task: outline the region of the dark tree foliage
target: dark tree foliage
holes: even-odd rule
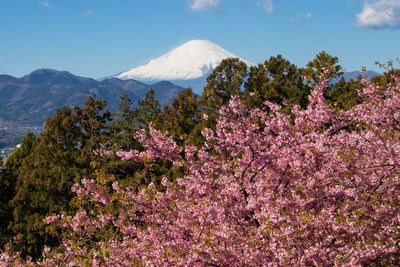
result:
[[[128,151],[132,149],[142,150],[142,147],[135,137],[136,131],[141,128],[136,115],[137,111],[132,109],[133,104],[130,98],[125,93],[120,96],[120,102],[118,106],[118,113],[113,114],[115,119],[109,126],[111,132],[110,137],[107,143],[107,149],[118,151],[119,150]],[[131,178],[135,172],[143,168],[143,164],[132,161],[122,161],[113,156],[98,158],[101,169],[105,169],[105,173],[113,175],[122,185],[127,185],[135,187],[136,182]]]
[[[244,94],[246,101],[249,106],[261,107],[263,102],[268,99],[271,100],[277,97],[277,93],[272,89],[274,88],[268,89],[271,79],[268,71],[263,64],[257,64],[259,65],[251,66],[249,69],[248,77],[245,83],[245,87]]]
[[[202,112],[200,98],[194,94],[191,88],[187,88],[179,93],[177,97],[172,102],[170,106],[165,106],[162,113],[158,117],[156,123],[156,128],[166,131],[180,144],[186,142],[190,144],[197,144],[205,142],[201,137],[201,119]]]
[[[34,258],[40,256],[42,248],[45,244],[53,246],[57,244],[57,240],[46,234],[45,225],[42,220],[47,215],[57,212],[69,209],[69,202],[73,196],[69,189],[73,184],[75,177],[77,166],[74,166],[73,161],[79,156],[79,148],[82,138],[82,134],[79,128],[76,124],[76,117],[68,107],[58,110],[54,117],[46,120],[46,126],[33,150],[31,156],[25,159],[16,178],[16,193],[11,202],[11,206],[13,209],[13,221],[8,228],[18,236],[18,241],[13,244],[15,249],[22,252],[22,256],[31,256]]]
[[[307,63],[307,66],[305,70],[305,75],[307,78],[307,82],[312,82],[317,83],[319,82],[319,78],[321,74],[324,70],[325,69],[329,71],[328,76],[328,78],[334,78],[339,76],[343,74],[342,68],[338,63],[338,58],[334,56],[332,56],[324,51],[323,51],[316,55],[316,58],[311,61]]]
[[[44,245],[53,246],[57,245],[58,241],[57,237],[49,234],[43,220],[48,215],[62,212],[71,213],[74,209],[73,201],[74,194],[70,191],[73,184],[85,177],[90,177],[91,173],[90,163],[95,157],[93,151],[102,147],[107,138],[109,113],[103,110],[105,106],[105,101],[97,100],[92,95],[85,103],[85,108],[75,106],[73,110],[67,106],[58,110],[55,116],[47,119],[44,130],[33,146],[33,151],[29,156],[25,157],[15,176],[15,194],[10,203],[13,210],[13,220],[8,227],[18,238],[13,244],[13,248],[21,252],[23,257],[28,256],[35,258],[40,256]]]
[[[95,99],[95,95],[92,95],[86,100],[82,109],[77,106],[74,106],[74,113],[78,115],[78,125],[81,129],[83,135],[81,148],[87,154],[83,156],[88,156],[93,155],[93,150],[101,148],[105,144],[106,144],[110,134],[109,123],[112,118],[111,113],[107,110],[105,110],[106,106],[106,100],[101,100]]]
[[[159,101],[155,99],[155,92],[151,88],[146,94],[144,99],[138,101],[138,108],[134,111],[135,121],[137,124],[138,129],[144,128],[148,128],[149,123],[154,122],[161,111]]]
[[[158,160],[155,162],[144,162],[134,173],[128,184],[137,190],[139,190],[142,186],[147,185],[151,182],[155,184],[158,189],[162,189],[161,182],[162,177],[167,176],[171,180],[175,177],[178,172],[177,168],[173,167],[171,163],[164,160]],[[143,100],[138,101],[138,108],[134,111],[135,117],[134,115],[135,122],[137,126],[137,130],[146,129],[146,131],[151,123],[155,128],[159,119],[158,119],[161,113],[159,101],[155,99],[155,93],[151,88],[146,94]]]
[[[26,136],[22,139],[21,146],[13,151],[11,155],[7,160],[7,162],[4,168],[0,174],[0,249],[5,247],[3,246],[12,239],[13,233],[7,229],[9,225],[13,219],[12,209],[9,202],[14,198],[15,192],[16,179],[21,171],[21,168],[25,160],[27,160],[31,155],[33,151],[33,147],[37,139],[32,132],[28,132]]]
[[[138,111],[132,109],[133,104],[130,98],[125,93],[120,96],[120,102],[118,106],[118,112],[114,114],[115,120],[110,125],[111,134],[107,144],[107,149],[118,151],[119,150],[129,151],[129,150],[134,149],[141,150],[142,146],[137,140],[135,136],[137,131],[143,127],[143,123],[138,123],[137,116]],[[137,183],[132,177],[134,173],[143,168],[143,164],[132,161],[122,161],[114,156],[109,156],[98,159],[102,169],[108,174],[114,175],[114,176],[123,186],[127,185],[135,187]]]
[[[359,97],[357,89],[361,88],[361,84],[360,77],[357,78],[357,80],[352,79],[349,81],[347,81],[342,77],[338,82],[332,85],[330,89],[325,91],[324,93],[327,103],[337,109],[347,110],[356,105],[361,103],[362,101],[361,97]]]
[[[125,93],[120,96],[120,102],[118,106],[118,112],[114,115],[115,119],[110,126],[111,132],[111,137],[109,141],[112,146],[121,150],[138,149],[139,143],[135,137],[135,133],[138,129],[138,124],[135,119],[135,112],[132,108],[132,102],[130,98]]]
[[[270,59],[259,65],[250,67],[249,76],[245,84],[244,95],[248,105],[251,107],[257,107],[261,108],[263,106],[263,102],[267,100],[284,106],[287,111],[295,104],[305,107],[308,102],[308,96],[310,89],[304,82],[304,78],[302,70],[298,68],[280,55],[275,56],[277,57],[271,57]]]
[[[396,75],[398,77],[400,74],[400,69],[397,69],[393,67],[393,63],[389,62],[388,67],[385,67],[386,69],[386,71],[381,75],[376,76],[371,79],[372,81],[373,82],[381,86],[381,87],[385,87],[389,84],[394,84],[395,82],[393,78],[393,75]],[[384,67],[382,64],[378,64],[382,67]]]
[[[142,146],[135,138],[136,132],[143,129],[147,129],[151,123],[155,125],[160,113],[160,105],[159,101],[155,99],[155,92],[151,88],[146,94],[143,100],[138,101],[138,107],[132,111],[132,101],[125,95],[121,95],[121,101],[119,107],[119,112],[114,116],[118,119],[112,123],[111,127],[112,131],[111,142],[109,149],[116,150],[124,150],[128,151],[132,149],[142,150]],[[161,181],[157,176],[160,172],[161,168],[169,170],[170,166],[162,168],[162,164],[167,164],[166,162],[161,164],[149,163],[140,163],[133,161],[122,161],[112,155],[101,160],[101,164],[106,170],[108,174],[113,174],[122,186],[129,186],[137,190],[143,185],[147,185],[152,182],[159,186]],[[162,173],[168,172],[164,170]]]
[[[220,107],[226,105],[230,100],[232,95],[239,95],[243,84],[247,76],[247,65],[243,62],[236,58],[229,58],[223,60],[214,70],[207,79],[207,84],[204,88],[202,96],[203,105],[206,107],[210,114],[216,114]]]

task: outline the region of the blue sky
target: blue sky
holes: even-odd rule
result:
[[[364,66],[372,70],[380,70],[374,65],[375,60],[383,62],[400,57],[400,0],[143,0],[0,0],[0,74],[7,74],[20,77],[40,68],[50,68],[60,70],[67,70],[77,75],[97,78],[111,75],[135,67],[163,54],[185,42],[194,39],[203,39],[208,40],[253,63],[263,62],[271,56],[281,54],[291,62],[301,67],[314,58],[316,54],[323,50],[339,58],[339,62],[347,71],[358,70]]]

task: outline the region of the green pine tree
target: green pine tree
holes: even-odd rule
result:
[[[298,68],[280,55],[275,56],[277,57],[271,57],[262,64],[257,65],[250,68],[249,76],[245,84],[244,94],[247,104],[251,107],[255,107],[260,108],[264,106],[263,102],[267,100],[284,106],[284,111],[289,112],[293,105],[299,105],[304,108],[308,102],[308,96],[310,89],[304,82],[303,70]]]
[[[32,132],[28,132],[22,140],[20,148],[16,148],[7,160],[3,170],[0,174],[0,249],[3,249],[5,244],[9,242],[12,238],[13,233],[7,229],[13,219],[13,211],[10,206],[10,202],[13,198],[15,194],[15,187],[17,180],[19,174],[22,166],[25,160],[29,158],[33,151],[33,147],[37,140],[35,136]]]
[[[144,99],[138,101],[138,107],[134,112],[135,120],[137,124],[138,129],[143,128],[147,128],[150,123],[155,121],[157,117],[161,112],[160,105],[159,101],[155,98],[155,93],[153,89],[150,89],[146,94]]]
[[[161,130],[166,131],[180,144],[186,143],[189,144],[196,144],[203,143],[204,141],[201,134],[201,118],[202,112],[200,98],[194,94],[191,88],[187,88],[179,93],[177,97],[172,102],[170,106],[165,106],[162,113],[158,117],[156,123],[156,127]]]
[[[34,258],[40,257],[44,245],[51,246],[56,246],[60,239],[49,233],[48,228],[43,221],[46,216],[56,213],[63,212],[70,213],[75,210],[73,202],[74,195],[71,191],[72,185],[84,178],[90,178],[92,174],[90,164],[95,158],[93,151],[103,147],[107,140],[108,126],[107,121],[110,115],[107,111],[103,111],[106,101],[96,100],[92,95],[85,103],[85,108],[75,106],[73,110],[67,107],[57,110],[56,115],[46,120],[45,129],[33,146],[33,152],[24,159],[18,170],[15,183],[15,194],[10,203],[13,210],[13,220],[7,229],[17,236],[19,241],[13,243],[13,249],[21,252],[23,257],[30,256]]]
[[[358,94],[358,90],[362,87],[361,82],[359,76],[356,80],[352,79],[347,81],[342,77],[337,83],[333,84],[329,90],[325,90],[324,95],[328,104],[337,109],[347,110],[356,105],[362,103],[362,98]]]
[[[325,69],[329,71],[327,78],[333,78],[341,76],[343,73],[343,69],[338,63],[338,58],[329,54],[322,50],[313,60],[307,63],[307,67],[305,70],[305,75],[307,78],[307,82],[311,82],[318,83],[320,79],[320,75],[322,74]]]
[[[227,104],[233,95],[241,95],[241,89],[247,76],[247,65],[243,62],[236,58],[230,58],[222,60],[222,61],[207,78],[207,84],[204,88],[202,95],[202,101],[204,107],[212,118],[209,118],[214,120],[219,109],[223,106]]]

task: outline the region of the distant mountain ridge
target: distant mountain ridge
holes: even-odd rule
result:
[[[107,107],[111,112],[116,112],[120,101],[119,97],[122,93],[126,93],[131,99],[134,104],[145,96],[146,92],[151,88],[155,91],[156,97],[162,106],[170,103],[178,94],[183,88],[168,82],[160,82],[150,85],[145,84],[134,80],[121,80],[114,78],[107,79],[101,82],[88,78],[76,76],[66,71],[59,71],[48,69],[39,69],[21,78],[17,78],[7,75],[0,75],[0,121],[11,121],[22,124],[37,125],[42,125],[47,117],[54,115],[56,110],[64,106],[71,106],[76,104],[82,106],[86,99],[93,93],[100,99],[105,99],[107,102]]]
[[[380,75],[380,73],[373,71],[359,72],[361,71],[353,71],[349,72],[345,72],[343,75],[343,78],[347,81],[351,79],[352,79],[356,80],[359,75],[360,77],[360,75],[365,78],[369,78],[369,79],[374,77]]]
[[[150,82],[164,81],[166,80],[184,87],[192,87],[196,93],[200,94],[202,89],[205,85],[206,79],[211,72],[218,66],[223,59],[230,58],[238,58],[250,66],[254,64],[238,56],[207,40],[191,40],[172,50],[160,57],[149,61],[148,63],[131,69],[113,76],[120,79],[134,79],[145,83]]]
[[[345,81],[348,81],[352,79],[355,80],[357,80],[359,76],[363,77],[364,78],[368,78],[370,79],[376,76],[380,75],[380,73],[373,71],[359,72],[361,71],[351,71],[349,72],[345,72],[339,77],[334,78],[329,82],[332,83],[332,84],[337,82],[343,77]]]

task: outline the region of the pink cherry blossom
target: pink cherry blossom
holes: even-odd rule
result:
[[[163,178],[164,189],[158,192],[153,183],[137,192],[130,188],[122,188],[113,180],[112,187],[95,180],[83,180],[72,189],[80,196],[82,210],[73,216],[60,218],[66,234],[61,247],[47,251],[40,265],[80,265],[85,258],[89,264],[116,266],[128,265],[169,266],[365,266],[385,258],[387,263],[399,263],[400,247],[400,142],[399,134],[400,86],[397,77],[395,83],[382,89],[365,79],[359,93],[365,101],[347,111],[335,111],[327,105],[322,94],[328,83],[324,79],[311,93],[309,106],[303,110],[298,107],[293,107],[294,118],[281,112],[278,105],[266,101],[265,108],[252,110],[243,105],[238,97],[233,97],[227,107],[221,108],[215,131],[208,129],[202,130],[206,141],[203,147],[179,147],[168,134],[149,127],[150,136],[144,130],[137,135],[146,150],[115,153],[124,160],[148,160],[165,159],[185,169],[185,176],[173,183]],[[12,256],[1,255],[0,261],[7,264]],[[50,223],[59,219],[56,214],[45,219]],[[96,244],[90,243],[91,237],[97,233]]]

